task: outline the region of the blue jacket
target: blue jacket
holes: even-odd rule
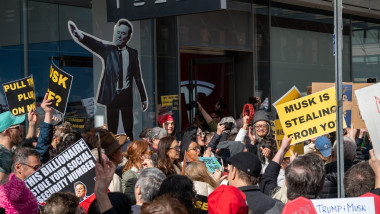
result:
[[[41,157],[40,158],[41,163],[45,163],[50,160],[50,156],[48,151],[48,147],[52,141],[53,137],[53,126],[54,125],[43,122],[40,127],[40,134],[38,139],[37,144],[35,149],[39,152]]]

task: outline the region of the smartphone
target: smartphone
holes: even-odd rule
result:
[[[100,164],[102,164],[102,160],[101,149],[100,137],[99,132],[96,132],[96,139],[98,154],[98,159]]]

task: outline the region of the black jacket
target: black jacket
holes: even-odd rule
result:
[[[241,187],[238,188],[246,195],[246,199],[248,207],[252,210],[252,214],[263,214],[275,206],[276,202],[278,202],[278,200],[272,198],[266,195],[261,192],[259,187],[255,185],[251,186],[247,186]]]
[[[320,198],[336,198],[338,197],[337,188],[337,182],[338,184],[337,177],[337,161],[326,164],[325,167],[326,175],[324,185],[322,191],[320,195]],[[345,160],[344,163],[344,171],[346,172],[352,165],[352,161],[349,160]]]
[[[261,192],[269,196],[272,196],[273,191],[277,186],[277,180],[281,167],[279,164],[273,161],[270,161],[261,179],[260,186]]]

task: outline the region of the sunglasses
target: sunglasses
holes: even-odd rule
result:
[[[199,132],[198,131],[197,136],[205,136],[206,134],[206,132]]]
[[[33,166],[29,165],[25,163],[21,163],[19,164],[23,165],[33,168],[36,172],[41,166],[41,164],[40,164]]]

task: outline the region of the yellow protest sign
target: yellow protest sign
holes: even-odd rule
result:
[[[163,107],[168,106],[172,106],[172,101],[174,100],[178,100],[179,98],[179,96],[177,95],[168,95],[164,96],[161,96],[161,103]]]
[[[292,144],[295,144],[309,139],[315,137],[335,131],[336,131],[336,103],[335,88],[333,87],[310,95],[302,98],[281,104],[276,106],[278,115],[280,119],[282,127],[286,136],[289,137],[293,137]],[[345,128],[347,124],[343,123]]]
[[[274,101],[273,105],[276,109],[276,106],[293,100],[297,99],[301,97],[301,95],[298,89],[297,89],[294,85],[291,89],[275,102]]]
[[[275,120],[274,122],[275,124],[276,132],[276,144],[278,149],[280,149],[282,142],[282,140],[284,136],[284,132],[282,128],[280,120]],[[285,155],[284,157],[290,157],[291,155],[290,150],[294,151],[292,152],[299,154],[297,155],[304,154],[304,144],[303,142],[292,145],[291,145],[289,149]]]

